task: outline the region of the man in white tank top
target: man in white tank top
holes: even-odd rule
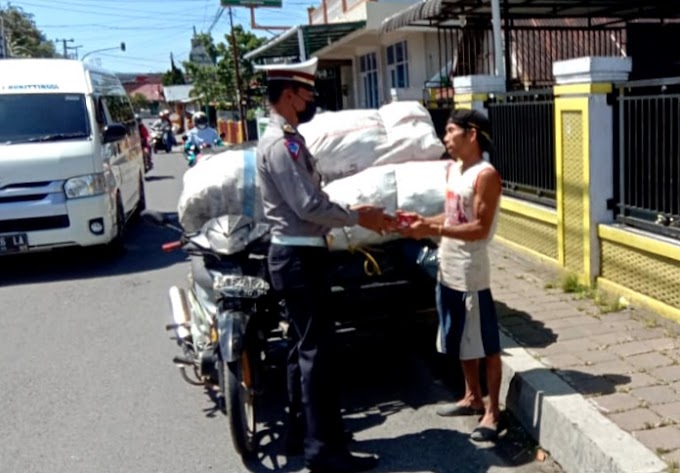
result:
[[[440,236],[437,304],[439,315],[439,328],[437,347],[440,352],[460,357],[466,382],[466,395],[456,403],[439,409],[437,413],[442,416],[483,415],[471,438],[478,441],[494,440],[497,436],[499,417],[499,397],[502,373],[498,324],[490,288],[490,268],[487,247],[495,232],[501,192],[501,179],[495,168],[483,158],[483,153],[493,151],[489,119],[479,111],[459,109],[452,112],[447,124],[444,142],[449,155],[457,159],[448,167],[444,214],[427,218],[411,215],[415,222],[402,232],[407,236],[418,238]],[[486,366],[489,401],[485,407],[482,397],[479,375],[479,359],[484,360]]]

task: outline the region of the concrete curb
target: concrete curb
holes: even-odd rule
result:
[[[537,360],[526,350],[520,347],[514,339],[501,330],[501,342],[503,347],[503,382],[501,390],[501,400],[505,399],[506,408],[510,410],[534,439],[569,473],[659,473],[667,471],[667,465],[654,453],[628,433],[624,431],[607,418],[548,367]]]

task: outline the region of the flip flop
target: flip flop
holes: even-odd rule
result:
[[[495,428],[483,426],[479,426],[474,429],[470,436],[471,440],[478,442],[495,441],[498,437],[498,427]]]
[[[469,406],[463,406],[455,404],[444,406],[439,408],[436,412],[439,416],[445,417],[464,416],[480,415],[484,413],[484,408],[477,408]]]

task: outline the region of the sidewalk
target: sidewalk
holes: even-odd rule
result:
[[[504,370],[519,374],[519,386],[510,386],[509,409],[522,411],[519,416],[534,424],[535,439],[570,473],[600,472],[601,467],[589,467],[593,455],[602,455],[610,471],[629,471],[635,473],[643,471],[664,471],[666,466],[653,457],[652,453],[665,462],[669,471],[680,473],[680,326],[643,309],[626,307],[626,300],[609,299],[580,287],[573,281],[561,279],[559,273],[538,261],[521,255],[497,242],[491,247],[492,286],[502,330],[507,336],[504,352]],[[522,355],[511,349],[514,342],[534,357],[527,362],[534,370],[513,367]],[[542,378],[540,388],[525,385],[537,368],[552,378]],[[570,395],[572,389],[583,396]],[[558,389],[557,385],[564,385],[564,393]],[[536,420],[541,415],[554,417]],[[527,404],[527,394],[534,396]],[[583,449],[593,449],[585,455]],[[573,427],[575,434],[567,434]],[[606,451],[613,448],[623,451]]]

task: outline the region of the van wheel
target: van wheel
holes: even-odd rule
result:
[[[139,200],[136,209],[136,216],[138,217],[142,211],[146,210],[147,206],[146,201],[146,195],[145,190],[144,179],[142,175],[140,175],[139,180],[139,190],[138,188],[139,195]]]
[[[118,193],[116,201],[116,234],[112,241],[107,246],[108,252],[114,255],[122,253],[125,249],[124,242],[126,221],[124,209],[120,195]]]

